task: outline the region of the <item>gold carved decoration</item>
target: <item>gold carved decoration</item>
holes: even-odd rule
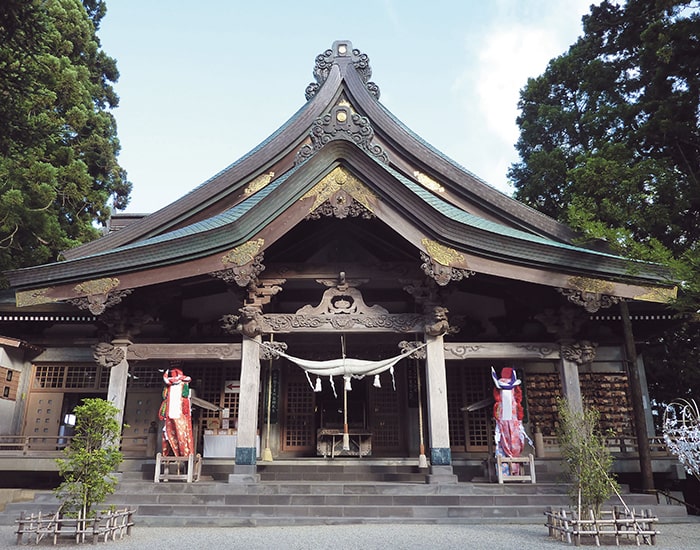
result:
[[[422,241],[421,241],[427,252],[432,259],[443,266],[451,266],[456,263],[461,263],[465,261],[464,256],[460,253],[453,249],[445,246],[439,243],[423,237]]]
[[[253,261],[264,244],[264,239],[260,238],[255,240],[249,241],[231,250],[220,259],[224,265],[233,264],[239,266],[245,265]]]
[[[57,302],[58,300],[45,295],[52,289],[52,286],[48,288],[44,288],[25,291],[16,291],[16,303],[17,307],[22,307],[36,305],[40,304]]]
[[[580,291],[601,294],[605,294],[609,295],[613,293],[614,289],[613,284],[608,281],[577,276],[571,276],[568,280],[570,287]]]
[[[669,303],[677,297],[677,287],[667,288],[662,288],[658,287],[656,288],[647,288],[648,292],[634,296],[635,300],[663,303]]]
[[[275,173],[272,171],[268,173],[260,175],[251,182],[245,190],[244,192],[247,196],[253,194],[262,189],[270,183],[274,177]]]
[[[414,176],[417,181],[424,187],[429,190],[438,193],[444,193],[445,190],[443,186],[428,176],[418,171],[414,171]]]
[[[372,203],[376,202],[377,198],[359,179],[355,177],[341,166],[335,168],[301,198],[301,200],[309,198],[315,197],[314,202],[309,211],[312,212],[318,208],[321,204],[330,199],[339,192],[343,191],[369,211],[373,212]]]
[[[89,296],[106,294],[118,286],[120,282],[118,278],[101,278],[103,279],[98,279],[87,281],[80,283],[74,287],[75,292],[81,295]]]

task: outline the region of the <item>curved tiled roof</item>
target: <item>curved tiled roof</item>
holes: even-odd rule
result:
[[[398,212],[411,224],[447,247],[508,264],[616,280],[624,280],[643,285],[664,284],[665,271],[659,265],[635,262],[635,273],[630,271],[630,260],[575,245],[571,239],[574,234],[568,228],[492,188],[417,136],[376,100],[364,77],[349,56],[336,56],[314,96],[280,128],[246,155],[172,204],[112,234],[66,254],[67,261],[9,272],[7,276],[14,287],[21,289],[72,282],[172,265],[222,252],[241,244],[284,215],[287,209],[335,166],[346,163],[370,187],[378,193],[386,207]],[[282,159],[293,159],[301,146],[308,141],[315,122],[334,107],[341,96],[348,99],[355,111],[367,117],[377,137],[389,152],[388,165],[348,140],[331,138],[305,161],[287,162],[290,168],[256,193],[246,197],[241,191],[254,176],[266,172]],[[488,218],[475,215],[436,195],[401,172],[391,158],[401,158],[406,165],[423,167],[440,177],[441,182],[464,201],[471,201],[493,216]],[[205,219],[188,224],[204,207],[211,214]],[[235,191],[240,197],[232,206],[230,198]]]

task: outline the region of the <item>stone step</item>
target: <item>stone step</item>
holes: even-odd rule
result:
[[[135,521],[141,525],[182,526],[290,525],[330,523],[403,522],[440,523],[490,521],[527,522],[541,521],[546,507],[560,508],[569,505],[565,486],[556,484],[460,484],[440,485],[388,483],[341,483],[337,484],[266,482],[251,484],[233,484],[213,482],[184,483],[180,482],[151,484],[128,481],[120,483],[117,492],[105,504],[128,505],[135,509]],[[54,513],[59,504],[52,492],[37,492],[34,502],[9,503],[0,518],[0,524],[12,524],[22,510],[28,513]],[[629,508],[648,509],[661,518],[676,518],[688,515],[682,506],[658,505],[653,495],[625,494],[624,499]],[[618,505],[620,501],[611,501],[611,505]]]
[[[378,461],[311,460],[258,464],[258,482],[228,482],[232,466],[230,461],[205,461],[202,479],[195,483],[176,481],[153,483],[154,463],[144,463],[140,470],[122,473],[116,493],[108,498],[105,505],[128,506],[135,510],[134,522],[141,525],[176,526],[299,525],[303,524],[389,522],[433,523],[480,522],[543,522],[546,507],[559,508],[568,507],[567,485],[551,482],[498,484],[491,482],[427,483],[426,471],[419,470],[414,460]],[[29,513],[54,513],[59,504],[51,491],[36,492],[34,502],[8,503],[4,513],[0,514],[0,524],[12,524],[22,511]],[[688,514],[683,506],[658,505],[653,495],[627,494],[622,495],[627,506],[638,510],[649,509],[659,517],[682,517]],[[611,501],[611,505],[618,505],[620,501]]]

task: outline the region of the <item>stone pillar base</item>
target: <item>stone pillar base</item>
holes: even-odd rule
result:
[[[260,481],[260,475],[257,473],[255,465],[240,465],[236,464],[233,469],[234,473],[228,475],[228,483],[256,483]]]
[[[430,473],[426,477],[426,482],[429,484],[454,484],[458,483],[458,477],[453,472],[453,467],[450,465],[439,465],[430,467]]]

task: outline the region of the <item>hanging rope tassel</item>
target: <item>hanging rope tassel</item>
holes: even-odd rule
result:
[[[317,376],[316,381],[315,387],[314,388],[314,392],[318,393],[322,392],[321,378]]]
[[[373,386],[377,388],[381,388],[381,384],[379,375],[378,374],[374,376],[374,379]]]

